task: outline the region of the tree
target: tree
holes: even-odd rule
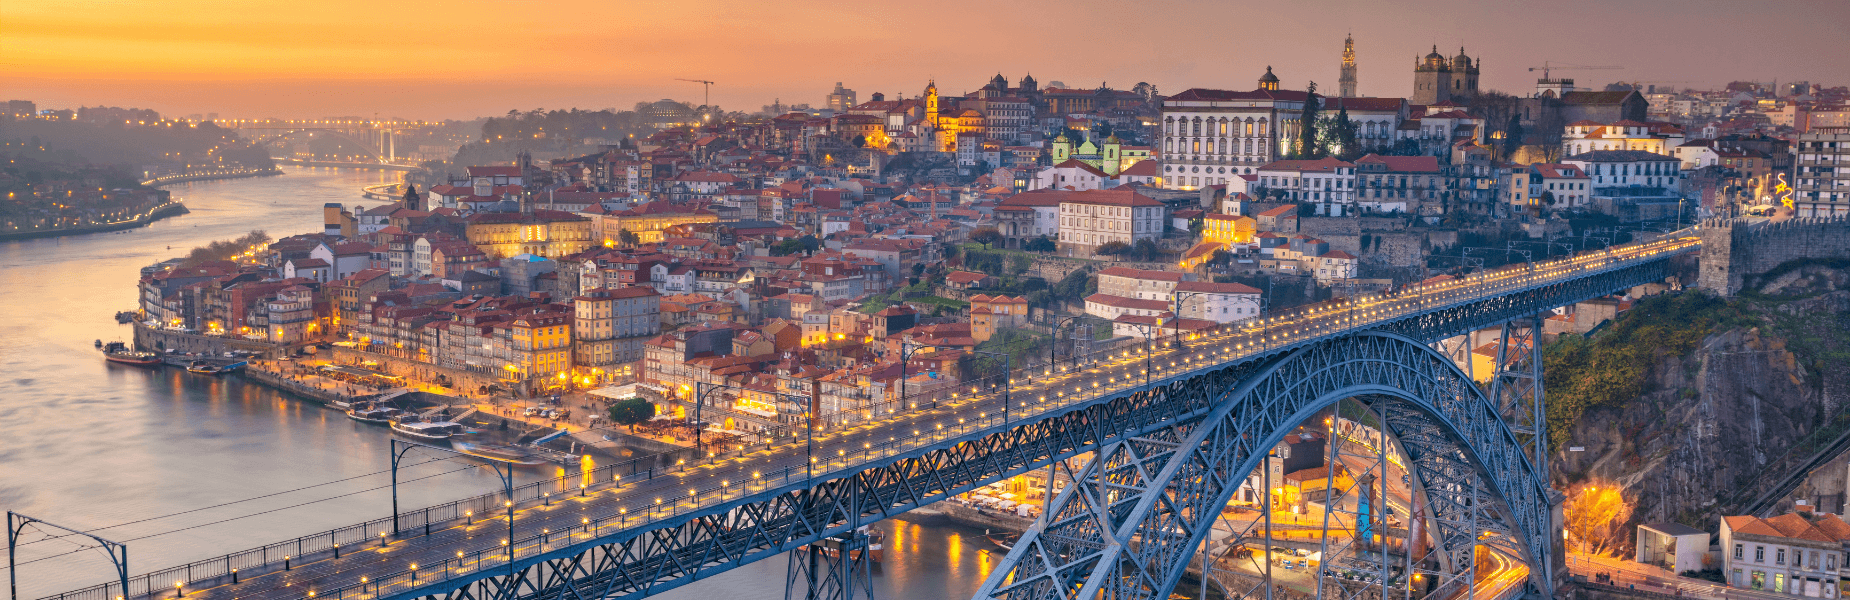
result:
[[[1094,249],[1094,254],[1114,256],[1126,254],[1131,250],[1131,246],[1121,241],[1110,241],[1100,245]]]
[[[1362,155],[1364,150],[1358,141],[1356,135],[1356,123],[1349,118],[1345,103],[1339,110],[1336,116],[1324,120],[1326,132],[1320,136],[1324,142],[1324,148],[1343,160],[1351,160]]]
[[[1093,128],[1093,132],[1097,135],[1099,139],[1105,139],[1111,137],[1113,134],[1113,128],[1109,121],[1101,121]]]
[[[626,229],[623,229],[618,232],[618,240],[620,244],[626,247],[632,247],[638,245],[640,242],[638,235]]]
[[[413,210],[421,210],[421,197],[417,191],[414,184],[407,183],[405,192],[402,198],[404,207]]]
[[[1090,275],[1084,269],[1077,269],[1070,272],[1050,289],[1054,297],[1066,300],[1075,301],[1081,300],[1090,294],[1089,290],[1092,285]]]
[[[986,250],[993,245],[1003,243],[1006,238],[995,227],[983,227],[977,229],[970,234],[969,239],[976,242],[983,244]]]
[[[641,398],[633,397],[615,402],[608,410],[612,423],[629,427],[633,434],[635,425],[646,422],[655,416],[656,408],[653,404]]]
[[[1029,270],[1032,265],[1032,261],[1026,255],[1014,254],[1009,257],[1008,262],[1008,269],[1010,274],[1015,275],[1020,275]]]
[[[1030,240],[1024,244],[1023,249],[1032,252],[1053,252],[1057,250],[1057,246],[1055,242],[1047,236],[1043,235]]]
[[[1299,121],[1299,129],[1298,150],[1299,158],[1306,159],[1313,159],[1322,158],[1325,154],[1324,149],[1319,145],[1317,137],[1317,121],[1319,114],[1319,99],[1316,93],[1316,85],[1313,81],[1307,85],[1307,94]]]
[[[1632,506],[1624,499],[1618,486],[1608,482],[1595,482],[1570,495],[1563,504],[1564,518],[1564,527],[1576,540],[1586,544],[1585,550],[1591,552],[1602,552],[1613,533],[1614,525],[1628,521],[1632,514]]]
[[[867,138],[863,135],[855,137],[850,143],[856,148],[864,148],[867,144]]]
[[[1511,160],[1522,145],[1524,133],[1519,114],[1513,114],[1509,116],[1501,146],[1503,160]]]
[[[1152,240],[1148,239],[1138,240],[1132,247],[1130,253],[1136,260],[1148,262],[1154,260],[1160,254],[1160,250]]]

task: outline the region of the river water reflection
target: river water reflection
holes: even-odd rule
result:
[[[104,363],[93,342],[128,341],[130,329],[113,321],[115,311],[133,309],[139,268],[183,254],[192,247],[262,228],[275,237],[320,229],[324,203],[370,204],[356,193],[362,186],[396,180],[393,172],[290,167],[284,176],[184,184],[170,188],[193,212],[126,232],[0,243],[0,507],[77,528],[102,528],[100,536],[128,543],[133,574],[385,516],[390,510],[386,431],[237,378],[211,378],[173,369],[152,370]],[[977,531],[928,519],[921,522],[888,521],[887,561],[874,583],[880,598],[967,598],[986,574],[992,548]],[[18,556],[20,597],[35,598],[104,581],[113,576],[106,556],[83,540],[29,534]],[[402,475],[401,503],[408,508],[498,490],[495,475],[468,459],[452,459],[416,465]],[[770,559],[658,596],[664,598],[782,598],[786,560]],[[549,474],[536,468],[521,475],[529,482]]]

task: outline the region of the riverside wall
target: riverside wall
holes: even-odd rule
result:
[[[126,221],[65,228],[4,233],[0,233],[0,240],[16,240],[66,236],[117,231],[142,227],[166,217],[187,214],[189,210],[178,200],[172,200],[159,206],[152,208],[148,212]]]
[[[186,353],[221,355],[226,352],[240,351],[256,353],[271,359],[282,355],[283,345],[269,342],[151,328],[138,322],[134,326],[133,345],[137,350],[160,352],[171,350]]]

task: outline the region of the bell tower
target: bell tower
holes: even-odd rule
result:
[[[1357,69],[1353,39],[1351,34],[1345,41],[1339,79],[1339,97],[1348,98],[1357,97]]]

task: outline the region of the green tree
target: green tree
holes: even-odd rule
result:
[[[1006,239],[995,227],[983,227],[977,229],[970,234],[969,239],[984,245],[985,250],[989,249],[992,245],[1002,243]]]
[[[1160,250],[1152,240],[1148,239],[1143,239],[1136,242],[1131,248],[1130,253],[1136,260],[1143,261],[1151,261],[1156,259],[1160,254]]]
[[[1501,147],[1503,160],[1512,160],[1516,152],[1520,149],[1525,133],[1521,123],[1519,114],[1511,114],[1506,125]]]
[[[1055,252],[1057,249],[1057,245],[1051,238],[1043,235],[1030,240],[1024,244],[1023,250],[1035,252]]]
[[[1026,255],[1014,254],[1009,257],[1008,262],[1008,269],[1011,275],[1020,275],[1028,271],[1032,265],[1032,261]]]
[[[1095,254],[1111,256],[1123,255],[1127,253],[1131,250],[1131,246],[1121,241],[1110,241],[1100,245],[1093,250]]]
[[[640,242],[638,235],[626,229],[623,229],[618,232],[618,241],[620,245],[627,247],[637,246]]]
[[[1070,272],[1050,290],[1054,297],[1065,300],[1076,301],[1082,300],[1090,294],[1088,290],[1092,285],[1090,276],[1084,269],[1078,269]]]
[[[1307,87],[1307,94],[1298,124],[1300,128],[1297,144],[1299,157],[1305,159],[1316,159],[1326,156],[1325,149],[1319,145],[1317,135],[1317,126],[1320,109],[1315,82],[1310,82]]]
[[[653,404],[641,398],[633,397],[615,402],[608,410],[611,421],[616,424],[627,426],[633,434],[635,425],[646,422],[655,416],[656,408]]]
[[[850,143],[856,148],[862,148],[866,146],[867,142],[866,136],[862,135],[863,136],[856,136]]]

